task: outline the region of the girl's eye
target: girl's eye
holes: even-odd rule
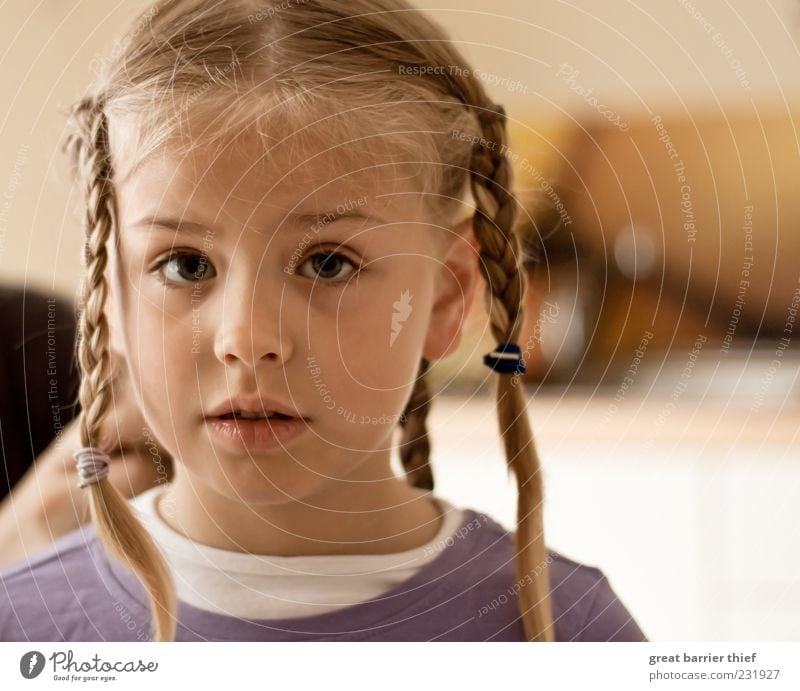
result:
[[[205,280],[216,274],[204,255],[188,252],[170,254],[153,268],[166,280],[163,282],[181,285],[187,285]]]
[[[301,270],[301,274],[313,279],[323,279],[323,282],[332,283],[338,283],[352,274],[357,272],[360,267],[344,255],[338,252],[332,251],[323,251],[309,256],[301,265]],[[343,264],[348,265],[355,270],[346,273],[342,275]],[[310,275],[302,270],[306,265],[310,265],[314,274]]]

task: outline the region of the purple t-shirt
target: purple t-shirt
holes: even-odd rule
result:
[[[523,629],[517,604],[514,535],[487,516],[465,508],[461,528],[441,548],[441,552],[406,581],[371,600],[316,615],[286,619],[247,619],[209,612],[179,601],[176,641],[523,641]],[[27,559],[0,570],[0,641],[149,641],[151,621],[145,591],[134,574],[106,554],[89,523]],[[647,641],[646,637],[616,595],[603,573],[597,568],[580,564],[548,549],[553,617],[558,641]]]

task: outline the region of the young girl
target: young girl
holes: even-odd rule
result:
[[[6,640],[372,640],[637,641],[646,639],[600,571],[545,549],[541,477],[518,377],[526,370],[518,344],[525,284],[506,144],[505,118],[441,28],[402,0],[311,0],[270,5],[255,0],[166,0],[149,9],[120,44],[93,93],[76,105],[70,147],[86,191],[87,211],[81,330],[81,449],[75,455],[81,484],[89,497],[92,522],[0,575],[0,637]],[[431,394],[426,383],[427,366],[455,351],[476,284],[476,264],[484,280],[495,350],[483,358],[497,378],[497,410],[505,451],[519,490],[517,531],[510,534],[487,516],[434,497],[426,422]],[[113,405],[108,352],[112,346],[125,354],[135,394],[149,433],[175,460],[175,477],[128,501],[108,481],[108,443],[99,432]],[[405,478],[398,478],[389,464],[397,430]],[[470,189],[476,209],[464,217]]]

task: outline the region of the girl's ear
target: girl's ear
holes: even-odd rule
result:
[[[479,247],[472,230],[473,218],[470,216],[451,228],[451,234],[446,243],[446,248],[437,279],[437,288],[429,326],[423,350],[423,357],[432,361],[446,358],[458,349],[462,338],[464,323],[471,310],[478,278],[478,269]]]

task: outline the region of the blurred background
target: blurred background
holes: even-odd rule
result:
[[[490,5],[476,0],[415,1],[445,25],[509,117],[510,151],[524,212],[519,227],[528,255],[526,321],[520,338],[529,372],[522,380],[545,471],[547,543],[567,556],[600,567],[648,636],[655,640],[800,640],[800,439],[800,316],[800,137],[800,2],[785,0],[609,0],[508,0]],[[80,96],[114,39],[148,3],[137,0],[23,3],[4,3],[0,39],[0,76],[6,92],[0,123],[0,283],[58,300],[60,316],[74,302],[80,278],[80,205],[60,151],[67,105]],[[506,474],[494,411],[493,377],[480,358],[493,347],[482,300],[476,300],[459,353],[432,369],[436,399],[430,421],[437,491],[455,503],[487,511],[510,528],[514,525],[515,489]],[[45,334],[43,311],[35,328]]]

